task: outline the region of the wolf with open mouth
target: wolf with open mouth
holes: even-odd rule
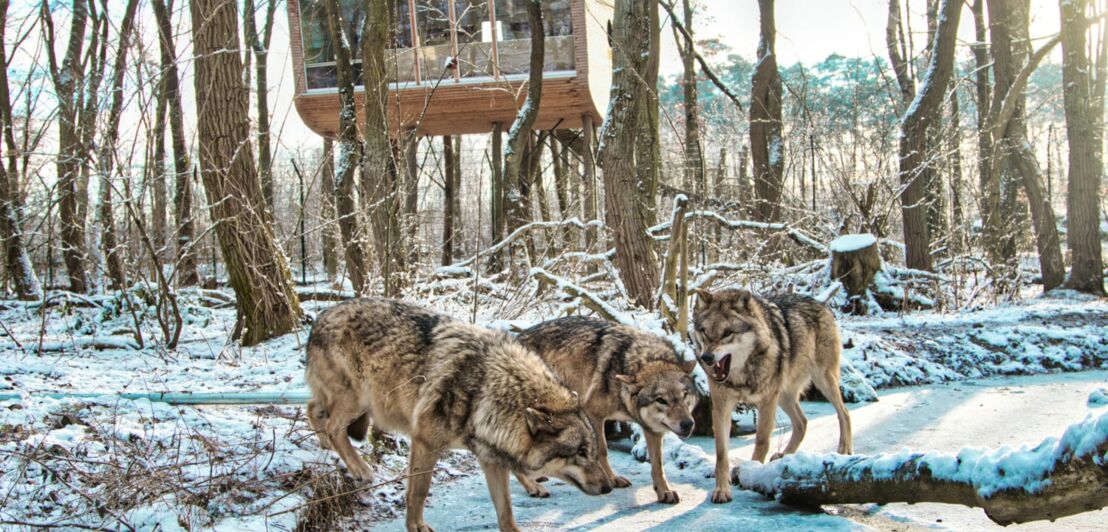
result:
[[[746,290],[728,289],[714,292],[696,290],[692,336],[698,350],[698,360],[708,375],[716,453],[716,487],[712,494],[713,503],[730,502],[731,494],[728,452],[731,415],[738,403],[755,404],[758,414],[753,460],[764,461],[768,451],[778,405],[789,416],[792,427],[791,436],[782,454],[794,453],[805,436],[807,422],[798,399],[811,382],[836,409],[840,432],[838,453],[852,454],[852,438],[849,414],[844,405],[839,386],[841,342],[834,316],[826,306],[811,298],[794,295],[783,295],[761,298]]]

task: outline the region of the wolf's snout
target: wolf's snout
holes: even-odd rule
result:
[[[613,489],[609,484],[605,483],[601,488],[600,490],[601,494],[606,494],[610,493]]]
[[[704,352],[699,357],[702,362],[706,364],[712,364],[715,357],[713,353],[709,352]]]
[[[686,419],[681,421],[679,426],[682,434],[687,435],[691,434],[694,427],[695,423],[693,419]]]

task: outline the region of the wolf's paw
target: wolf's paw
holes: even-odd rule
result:
[[[679,496],[677,492],[672,490],[666,490],[664,491],[658,491],[658,502],[665,504],[676,504],[680,502]]]
[[[775,461],[785,456],[785,454],[781,452],[775,452],[770,458],[770,462]]]
[[[550,492],[544,487],[538,484],[533,484],[535,485],[526,487],[529,496],[535,498],[547,498],[550,496]]]
[[[421,524],[408,525],[407,528],[409,532],[434,532],[434,529],[425,523],[419,523]]]
[[[730,502],[732,501],[731,487],[725,488],[717,488],[713,490],[711,497],[713,503],[718,504]]]
[[[550,479],[546,476],[540,476],[535,478],[534,477],[535,482],[543,483],[548,481]]]
[[[622,476],[617,475],[613,477],[612,482],[613,486],[617,488],[626,488],[631,486],[631,482],[626,478]]]
[[[840,443],[838,450],[837,449],[838,454],[847,455],[853,454],[852,446]]]

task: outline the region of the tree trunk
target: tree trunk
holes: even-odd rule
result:
[[[657,4],[653,4],[647,11],[648,53],[643,59],[644,63],[641,69],[635,70],[639,75],[638,82],[633,85],[635,97],[640,100],[639,113],[636,126],[637,130],[635,138],[635,174],[643,192],[637,205],[641,211],[638,215],[649,225],[654,225],[656,221],[656,201],[661,162],[659,138],[659,103],[657,91],[657,81],[659,74],[660,48],[660,25]]]
[[[901,203],[907,267],[927,271],[932,269],[929,228],[927,218],[927,184],[931,170],[927,150],[927,129],[936,120],[953,70],[953,59],[962,2],[958,0],[943,0],[928,70],[925,79],[929,80],[921,87],[902,119],[899,153],[899,171],[901,186]]]
[[[235,292],[242,344],[248,346],[291,331],[298,325],[301,311],[284,256],[276,244],[271,229],[272,221],[265,206],[249,140],[248,92],[241,79],[242,66],[239,51],[237,4],[234,0],[193,0],[190,4],[191,20],[204,22],[192,25],[195,60],[195,90],[198,110],[197,131],[202,173],[212,219],[215,225],[230,284]]]
[[[759,0],[760,26],[760,36],[755,71],[753,75],[750,116],[751,155],[753,166],[755,201],[754,218],[759,221],[772,223],[780,221],[784,163],[784,146],[782,128],[782,85],[776,62],[774,0]]]
[[[320,222],[322,229],[322,246],[321,251],[325,273],[329,281],[333,281],[337,278],[338,272],[339,253],[338,249],[340,237],[337,233],[334,203],[335,166],[334,161],[334,141],[329,138],[324,138],[321,165],[321,184],[320,203],[321,207]]]
[[[454,179],[454,173],[455,159],[452,138],[448,136],[442,136],[444,168],[443,173],[443,215],[441,265],[446,266],[453,264],[453,248],[455,233],[454,229],[455,215],[455,197],[456,193]]]
[[[397,165],[392,155],[386,109],[389,86],[389,69],[385,57],[392,28],[388,4],[385,0],[368,0],[362,40],[364,95],[364,137],[365,153],[362,170],[362,182],[363,200],[368,208],[380,274],[383,280],[385,297],[397,295],[402,285],[406,256],[400,248],[401,232],[399,217],[404,202]]]
[[[272,157],[270,143],[270,118],[268,106],[268,92],[267,57],[273,31],[274,19],[278,0],[267,0],[266,16],[261,36],[257,31],[254,0],[244,0],[244,17],[245,43],[254,55],[257,125],[258,167],[262,185],[263,194],[270,209],[275,208],[275,189],[272,171]]]
[[[683,69],[683,85],[685,112],[685,188],[701,196],[707,192],[704,168],[704,161],[700,139],[698,92],[695,60],[693,46],[693,17],[691,0],[682,0],[683,8],[684,27],[690,38],[684,40],[676,39],[681,57]]]
[[[503,196],[504,190],[503,167],[503,141],[502,126],[501,122],[494,122],[491,141],[491,166],[490,215],[491,234],[493,243],[500,242],[504,237],[504,205]],[[493,264],[499,264],[499,257],[493,256]]]
[[[585,115],[582,119],[582,171],[581,175],[582,183],[581,201],[582,215],[586,223],[600,218],[597,186],[595,152],[595,136],[594,123],[591,116]],[[593,250],[599,237],[598,231],[594,229],[585,229],[585,250]]]
[[[405,169],[404,178],[404,206],[405,246],[408,250],[408,264],[418,264],[420,249],[418,243],[419,231],[418,206],[420,170],[418,160],[419,138],[414,131],[405,137],[404,148]]]
[[[851,244],[845,238],[859,240],[872,235],[845,235],[833,241],[829,247],[831,251],[831,261],[830,270],[831,280],[841,282],[846,291],[848,299],[848,306],[844,310],[855,315],[866,315],[867,309],[865,295],[870,288],[876,275],[881,269],[881,259],[876,238],[870,244],[861,246]]]
[[[506,189],[507,233],[528,223],[531,217],[529,196],[530,180],[530,170],[528,154],[532,151],[527,148],[532,142],[532,129],[539,110],[542,94],[542,72],[544,63],[545,43],[545,35],[540,2],[533,0],[526,2],[531,30],[531,45],[527,97],[509,130],[505,152],[503,176]]]
[[[645,216],[653,202],[651,198],[651,183],[642,181],[642,175],[636,171],[637,165],[650,165],[653,161],[637,159],[645,154],[636,148],[636,137],[641,134],[638,123],[643,115],[642,107],[650,101],[642,95],[653,87],[653,81],[645,77],[653,47],[651,43],[651,12],[657,9],[656,3],[648,0],[617,0],[613,22],[613,78],[610,108],[601,132],[602,144],[599,160],[603,175],[605,194],[605,221],[614,238],[615,250],[615,265],[633,303],[651,309],[659,277],[658,258],[646,230],[651,221]],[[651,81],[648,87],[643,80]]]
[[[354,79],[348,38],[344,40],[342,32],[346,22],[341,20],[341,12],[336,0],[328,0],[324,5],[335,52],[337,80],[340,102],[339,161],[332,185],[346,261],[347,271],[355,293],[362,294],[368,290],[368,262],[366,258],[366,237],[359,218],[354,196],[356,174],[361,164],[363,145],[358,135],[354,94]]]
[[[172,4],[167,4],[165,0],[151,0],[158,27],[161,65],[169,116],[169,122],[174,159],[174,205],[176,224],[176,259],[177,283],[183,286],[190,286],[199,283],[194,247],[195,233],[195,225],[192,215],[192,169],[184,125],[184,119],[174,41],[170,19]]]
[[[1090,58],[1086,57],[1087,35],[1086,12],[1088,1],[1059,0],[1062,26],[1061,35],[1063,66],[1064,103],[1069,151],[1069,178],[1067,188],[1067,241],[1071,256],[1071,270],[1065,284],[1068,288],[1097,295],[1105,295],[1104,272],[1099,225],[1100,183],[1103,173],[1102,150],[1102,118],[1095,115],[1097,109],[1103,115],[1103,107],[1094,100],[1103,98],[1103,78],[1094,83]],[[1099,94],[1093,94],[1094,88],[1099,89]]]
[[[4,244],[4,272],[14,288],[16,297],[22,300],[34,300],[41,297],[41,289],[27,250],[22,224],[24,204],[19,185],[18,167],[14,162],[6,169],[2,162],[3,157],[0,153],[0,237]],[[0,129],[3,133],[4,141],[10,152],[8,157],[14,157],[15,144],[13,134],[14,126],[7,68],[0,68]],[[8,60],[5,43],[7,17],[9,4],[8,0],[0,0],[0,65],[6,65]]]
[[[167,178],[167,170],[165,162],[167,150],[166,140],[167,122],[167,103],[164,76],[160,76],[158,80],[153,131],[151,135],[152,148],[148,148],[147,152],[150,156],[145,175],[149,177],[152,198],[151,217],[151,239],[158,253],[157,260],[159,265],[164,258],[162,254],[166,247],[166,238],[168,222],[168,195],[166,186]]]
[[[957,88],[950,93],[950,117],[952,134],[947,135],[946,148],[950,160],[951,180],[950,184],[951,194],[951,231],[953,251],[957,254],[965,251],[967,244],[967,237],[965,225],[965,215],[962,196],[962,190],[964,186],[964,178],[960,148],[961,144],[960,108]]]
[[[111,92],[111,98],[106,131],[100,142],[100,152],[98,156],[99,192],[98,216],[101,233],[101,244],[112,289],[121,290],[128,288],[121,254],[124,249],[119,246],[114,219],[112,197],[112,174],[115,169],[116,147],[118,140],[119,124],[123,109],[123,84],[128,52],[138,4],[138,0],[128,0],[124,16],[120,24],[119,41],[113,66]]]
[[[69,36],[64,59],[59,67],[54,63],[52,41],[47,53],[50,55],[55,92],[59,101],[58,122],[57,188],[59,197],[59,220],[62,249],[71,291],[81,293],[88,291],[88,284],[83,220],[78,216],[78,187],[83,157],[78,125],[78,114],[80,107],[77,95],[84,81],[84,69],[82,63],[82,52],[88,20],[88,4],[82,0],[73,0]],[[45,21],[51,17],[47,2],[42,2],[42,16]],[[48,28],[52,40],[52,22]]]

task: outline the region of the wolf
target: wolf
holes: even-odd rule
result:
[[[712,494],[714,504],[732,501],[730,482],[728,451],[731,414],[739,402],[755,405],[758,413],[753,461],[765,461],[775,423],[776,408],[780,406],[791,419],[792,432],[783,454],[794,453],[805,436],[807,420],[799,404],[799,397],[811,381],[833,406],[837,415],[840,433],[838,453],[852,454],[851,422],[839,389],[841,340],[834,316],[826,306],[812,298],[796,295],[780,295],[761,298],[742,288],[715,291],[696,290],[692,337],[699,351],[699,360],[708,375],[716,453],[716,486]]]
[[[603,428],[605,420],[631,421],[642,427],[650,459],[653,485],[659,502],[673,504],[679,502],[678,494],[669,487],[662,464],[662,437],[667,430],[686,438],[694,428],[692,413],[698,397],[690,374],[697,361],[682,362],[673,347],[661,338],[630,326],[615,324],[598,319],[578,316],[561,318],[541,323],[521,332],[517,338],[526,347],[538,354],[565,383],[582,397],[582,405],[596,432],[600,464],[614,487],[631,486],[627,479],[614,473],[607,458],[607,447]],[[516,475],[532,497],[547,497],[549,493],[527,475]]]
[[[338,304],[322,312],[313,325],[307,345],[306,380],[311,391],[306,414],[324,447],[334,449],[355,478],[368,483],[374,476],[347,438],[364,439],[370,423],[382,430],[407,434],[411,439],[406,522],[408,531],[432,531],[423,518],[423,509],[438,458],[446,449],[463,448],[473,452],[483,471],[502,531],[518,530],[512,514],[507,473],[556,476],[592,496],[613,490],[598,460],[599,454],[595,431],[576,394],[560,382],[539,357],[506,334],[463,323],[404,302],[377,298],[361,298]]]

